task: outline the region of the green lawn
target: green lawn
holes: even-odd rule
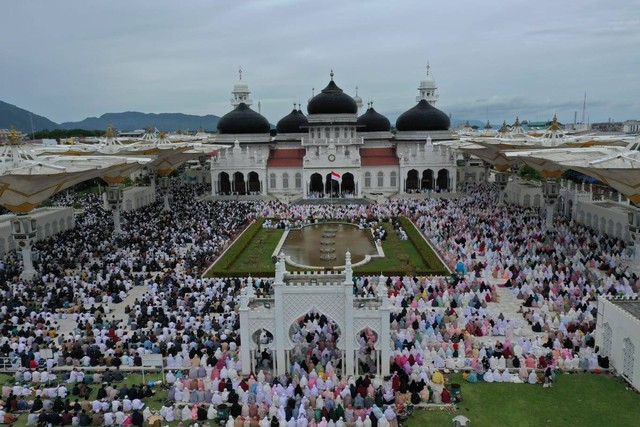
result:
[[[462,399],[455,413],[435,411],[415,411],[407,425],[411,427],[434,426],[451,426],[453,417],[460,413],[470,419],[470,425],[475,427],[504,426],[532,427],[543,426],[583,427],[594,426],[624,426],[639,425],[640,407],[640,394],[628,389],[625,383],[609,375],[585,374],[560,374],[552,388],[546,389],[539,385],[494,383],[490,384],[485,383],[471,384],[464,382],[459,375],[451,377],[451,381],[462,384]]]
[[[410,240],[401,240],[393,228],[392,224],[386,222],[381,224],[387,232],[387,237],[382,244],[385,255],[385,258],[375,258],[370,262],[354,269],[355,274],[379,274],[382,272],[388,275],[416,274],[421,275],[444,275],[448,274],[445,268],[439,261],[431,249],[424,240],[420,241],[420,235],[409,235]],[[408,224],[402,224],[406,231],[410,227],[416,230],[409,221]]]
[[[401,218],[403,228],[407,231],[410,240],[401,240],[396,233],[391,223],[385,222],[381,224],[387,231],[387,239],[382,243],[385,254],[385,258],[374,258],[371,262],[355,268],[355,274],[377,274],[383,273],[387,275],[415,274],[422,275],[448,275],[447,271],[428,244],[422,238],[419,232],[407,218]],[[280,229],[262,229],[262,218],[250,226],[232,245],[227,251],[212,267],[206,274],[207,277],[218,276],[245,276],[250,274],[256,277],[272,276],[274,272],[274,264],[271,257],[285,230]],[[301,270],[288,265],[287,270]]]
[[[542,385],[487,383],[470,384],[463,381],[458,373],[450,378],[450,382],[460,383],[462,387],[462,399],[456,412],[451,412],[416,410],[407,423],[407,427],[440,426],[451,426],[453,417],[459,414],[466,416],[474,427],[512,426],[525,427],[552,426],[574,427],[629,426],[638,425],[638,417],[640,413],[640,394],[631,390],[619,379],[603,374],[559,374],[552,389],[544,389]],[[155,397],[145,402],[153,409],[159,409],[168,394],[167,390],[157,388]],[[125,381],[129,385],[142,383],[142,374],[129,374]],[[0,382],[5,383],[13,383],[13,375],[0,374]],[[26,425],[26,415],[22,414],[13,427],[21,427]],[[157,380],[161,378],[160,373],[146,374],[146,379]],[[97,392],[97,386],[93,386],[91,400]],[[179,423],[175,422],[168,424],[172,427]]]

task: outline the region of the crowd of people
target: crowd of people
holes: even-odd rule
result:
[[[156,415],[168,421],[203,422],[219,417],[218,409],[226,405],[231,424],[246,421],[252,425],[321,426],[397,425],[396,409],[407,403],[448,403],[453,398],[442,377],[442,370],[466,370],[468,381],[550,382],[551,375],[537,375],[552,369],[590,369],[599,365],[594,336],[597,295],[630,295],[638,291],[638,278],[625,270],[625,243],[558,216],[555,233],[547,232],[537,212],[527,207],[496,208],[496,189],[490,184],[476,184],[459,198],[397,199],[373,205],[293,205],[264,200],[203,201],[200,197],[208,187],[174,182],[172,209],[165,213],[161,202],[122,215],[124,234],[112,235],[111,213],[103,209],[99,195],[64,193],[54,198],[59,205],[82,205],[84,213],[76,218],[76,228],[36,243],[38,278],[19,280],[20,260],[16,253],[7,253],[0,269],[0,354],[22,367],[15,374],[15,386],[7,385],[1,390],[5,413],[30,411],[29,420],[35,424],[122,425],[128,418],[134,425]],[[308,313],[288,330],[296,346],[287,375],[278,377],[271,374],[272,336],[260,336],[260,353],[251,367],[241,365],[238,308],[242,289],[252,285],[257,296],[271,295],[272,278],[205,278],[202,273],[252,219],[267,218],[264,227],[288,228],[328,219],[346,220],[372,230],[375,239],[386,240],[383,224],[401,216],[409,217],[431,242],[447,265],[462,264],[467,273],[445,277],[388,276],[381,284],[378,277],[355,277],[355,295],[378,295],[382,285],[392,305],[390,346],[392,354],[390,379],[369,378],[375,370],[374,343],[380,338],[369,330],[359,331],[358,377],[341,377],[341,352],[336,348],[340,332],[322,313]],[[156,391],[147,384],[125,390],[117,385],[129,367],[140,367],[145,354],[161,354],[167,369],[168,400],[155,415],[145,403]],[[518,318],[507,318],[499,307],[497,286],[507,287],[522,304]],[[112,308],[125,304],[125,319],[115,319]],[[132,301],[127,297],[136,286],[145,289],[144,295]],[[73,320],[74,330],[61,332],[60,319]],[[86,367],[101,368],[95,374],[82,371]],[[401,238],[407,238],[404,229],[395,227]]]

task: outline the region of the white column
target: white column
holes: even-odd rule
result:
[[[113,233],[116,234],[122,234],[123,232],[122,227],[121,229],[120,210],[117,208],[112,210],[112,216],[114,225],[114,229]]]
[[[36,275],[36,271],[33,265],[32,256],[31,245],[32,243],[31,238],[23,241],[25,245],[21,247],[21,251],[23,260],[23,270],[21,274],[20,273],[20,278],[24,280],[30,280]]]
[[[554,211],[555,203],[552,203],[548,201],[545,204],[545,209],[546,213],[545,220],[545,226],[547,231],[551,231],[554,230],[554,225],[553,221],[554,217]]]
[[[247,375],[251,372],[253,360],[250,350],[251,346],[250,339],[251,339],[249,329],[249,313],[250,309],[246,306],[240,308],[241,343],[241,354],[242,374]]]
[[[355,335],[353,335],[359,331],[354,331],[354,324],[353,320],[354,316],[353,297],[353,280],[352,282],[353,273],[351,263],[351,254],[346,251],[345,258],[345,279],[343,283],[344,299],[345,326],[344,337],[345,348],[344,349],[347,356],[344,360],[344,371],[343,375],[349,376],[355,374],[357,367],[357,363],[355,360]]]
[[[284,255],[280,255],[278,262],[276,264],[276,274],[274,283],[275,319],[274,343],[276,348],[276,360],[277,362],[276,375],[280,375],[286,373],[287,367],[285,357],[285,339],[284,314],[283,291],[284,284],[283,279],[285,272],[285,266]]]

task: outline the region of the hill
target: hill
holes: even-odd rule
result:
[[[78,122],[65,122],[60,124],[60,128],[71,129],[104,130],[110,124],[117,129],[123,131],[129,131],[139,129],[144,129],[149,126],[153,126],[159,130],[172,131],[180,129],[195,131],[202,127],[206,130],[211,131],[215,131],[219,117],[214,115],[208,115],[202,116],[177,113],[161,113],[124,112],[120,113],[106,113],[99,117],[90,117]]]
[[[34,130],[37,131],[45,129],[51,130],[60,128],[60,126],[54,122],[42,116],[35,114],[11,104],[1,101],[0,102],[0,129],[5,129],[14,128],[19,131],[26,133],[30,133]],[[33,123],[33,130],[32,127],[32,121]]]
[[[174,131],[179,129],[195,131],[202,127],[208,131],[215,131],[220,117],[213,115],[200,116],[177,113],[162,113],[158,114],[137,112],[107,113],[99,117],[90,117],[78,122],[66,122],[59,124],[17,106],[0,101],[0,129],[14,128],[22,132],[29,134],[33,131],[63,129],[105,130],[109,124],[121,131],[128,131],[147,128],[149,126],[153,126],[159,130]]]

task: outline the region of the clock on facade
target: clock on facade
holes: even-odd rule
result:
[[[328,160],[331,162],[335,161],[336,158],[334,154],[329,154],[328,156]]]

